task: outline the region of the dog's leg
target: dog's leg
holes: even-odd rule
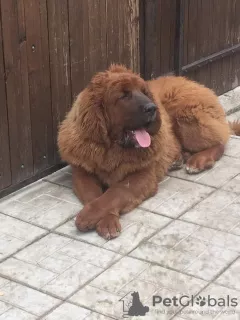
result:
[[[186,165],[186,171],[190,174],[194,174],[198,173],[207,169],[210,169],[215,163],[217,161],[220,159],[224,152],[224,145],[220,144],[218,145],[210,148],[203,151],[201,151],[193,155],[187,160]]]
[[[98,233],[105,238],[111,238],[116,236],[119,231],[119,217],[120,213],[128,212],[137,206],[143,201],[153,195],[157,192],[157,180],[154,167],[150,169],[129,175],[125,180],[112,186],[103,194],[100,197],[89,203],[81,210],[76,219],[76,226],[81,231],[97,228]]]
[[[78,198],[84,205],[92,201],[102,195],[103,191],[101,185],[95,176],[88,173],[83,169],[79,167],[73,166],[72,166],[73,188],[73,189],[75,193]]]

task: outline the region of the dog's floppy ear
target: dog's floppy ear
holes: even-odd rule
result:
[[[104,114],[103,101],[103,96],[102,87],[99,91],[97,86],[93,86],[91,82],[90,85],[80,93],[75,102],[74,106],[76,109],[76,120],[78,128],[81,136],[89,140],[93,141],[97,143],[105,143],[109,144],[108,132],[107,121],[106,115]],[[95,81],[97,80],[95,77]]]

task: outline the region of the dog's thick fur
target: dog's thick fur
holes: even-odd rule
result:
[[[60,127],[58,141],[60,153],[63,159],[73,166],[73,183],[75,192],[85,206],[76,218],[76,226],[83,231],[94,228],[105,238],[115,237],[120,229],[119,214],[133,209],[143,201],[157,192],[158,182],[163,179],[169,168],[177,166],[182,163],[182,154],[188,154],[186,167],[189,173],[196,173],[211,167],[221,156],[230,134],[230,128],[226,120],[224,111],[213,91],[197,83],[182,77],[162,77],[158,79],[146,82],[131,71],[120,65],[112,65],[110,69],[94,76],[88,87],[80,93],[67,116]],[[123,110],[112,107],[123,84],[145,92],[149,99],[157,104],[159,120],[155,123],[160,127],[151,136],[151,145],[147,148],[126,148],[117,142],[125,120]],[[238,131],[240,126],[235,124],[233,130]],[[109,189],[103,194],[104,185]]]

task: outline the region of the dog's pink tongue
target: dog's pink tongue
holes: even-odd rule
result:
[[[136,130],[134,131],[135,135],[135,137],[140,146],[145,148],[150,146],[151,142],[151,138],[149,134],[146,130],[142,129],[143,130]]]

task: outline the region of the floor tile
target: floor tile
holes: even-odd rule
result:
[[[12,306],[10,304],[0,301],[0,315],[4,314],[4,313],[12,308]],[[0,279],[1,281],[1,277]]]
[[[66,170],[64,171],[60,170],[50,175],[45,178],[44,177],[44,181],[46,181],[54,183],[58,185],[60,185],[68,188],[72,188],[72,175],[68,172]]]
[[[7,200],[10,198],[13,200],[17,200],[24,203],[28,203],[35,198],[40,196],[43,195],[48,195],[56,198],[62,200],[66,201],[80,205],[80,203],[76,196],[74,195],[73,191],[68,188],[44,181],[39,181],[37,182],[20,190],[8,197],[2,200],[2,202]]]
[[[160,184],[158,193],[155,197],[151,198],[143,203],[141,207],[147,210],[151,211],[171,217],[176,218],[180,215],[185,211],[190,208],[195,204],[204,199],[207,195],[213,191],[213,189],[209,187],[187,181],[182,180],[174,178],[169,178]]]
[[[220,231],[214,230],[178,220],[171,223],[146,242],[142,244],[131,253],[131,256],[151,262],[190,274],[206,280],[211,280],[238,256],[240,248],[240,237]]]
[[[224,154],[230,157],[233,157],[240,158],[240,148],[239,137],[233,136],[232,136],[230,140],[229,140],[225,150]],[[239,115],[239,112],[238,113]]]
[[[0,300],[14,305],[28,312],[37,316],[40,316],[55,306],[60,302],[59,300],[37,291],[22,285],[13,282],[9,282],[8,284],[1,289],[4,294],[0,296]]]
[[[8,256],[14,253],[18,250],[24,247],[31,242],[47,233],[45,230],[31,225],[13,218],[0,214],[0,223],[1,227],[0,242],[0,259],[6,258]]]
[[[84,307],[90,308],[90,309],[105,315],[108,316],[112,316],[117,318],[121,317],[123,313],[122,309],[122,305],[119,300],[121,299],[121,296],[116,294],[107,292],[88,285],[84,288],[80,290],[70,298],[70,302],[71,301]]]
[[[67,296],[71,294],[103,271],[104,269],[82,261],[80,261],[67,269],[61,274],[41,288],[45,291],[61,298],[67,298]]]
[[[14,258],[10,258],[0,264],[0,274],[9,277],[10,279],[20,281],[30,285],[37,288],[40,288],[56,277],[56,273],[54,273],[50,271],[34,265],[32,264],[27,263]]]
[[[94,313],[92,313],[83,320],[111,320],[112,318],[107,317],[103,315],[93,312]]]
[[[42,267],[58,274],[62,273],[63,272],[73,265],[77,263],[78,261],[77,259],[67,256],[64,254],[56,252],[55,252],[38,262],[38,265]]]
[[[169,218],[164,216],[144,210],[139,209],[135,209],[135,210],[121,216],[120,220],[123,221],[130,221],[141,224],[147,227],[149,227],[153,229],[158,229],[164,227],[164,226],[172,221],[173,220]]]
[[[236,193],[240,193],[240,174],[236,176],[232,179],[223,185],[221,189],[227,191]]]
[[[43,210],[27,203],[21,203],[20,201],[14,200],[9,199],[0,203],[0,212],[25,221],[30,221],[35,215],[39,213],[42,214]]]
[[[81,320],[86,319],[86,318],[91,312],[91,311],[69,303],[64,303],[58,307],[52,312],[50,314],[43,318],[43,320]]]
[[[178,251],[173,249],[169,249],[155,245],[149,242],[148,243],[144,243],[142,244],[130,254],[133,257],[145,260],[150,262],[159,264],[168,267],[178,270],[182,270],[186,268],[186,266],[190,264],[191,263],[193,259],[192,255],[185,252]]]
[[[5,312],[4,314],[0,315],[0,320],[36,320],[37,318],[37,317],[22,310],[15,308],[11,308],[11,309]]]
[[[30,223],[34,224],[47,229],[51,229],[63,223],[70,218],[75,216],[78,212],[80,210],[80,206],[76,204],[67,202],[53,197],[43,195],[38,198],[35,198],[31,201],[27,203],[23,203],[17,200],[8,200],[0,204],[0,212]],[[44,204],[42,205],[38,205],[39,202]]]
[[[219,278],[217,278],[215,282],[220,285],[234,289],[240,291],[240,258],[232,264]]]
[[[46,231],[40,228],[33,226],[29,224],[7,216],[2,214],[0,214],[0,218],[1,232],[2,234],[12,236],[20,240],[21,241],[31,241],[44,234]]]
[[[239,208],[240,210],[240,199],[239,195],[232,192],[218,190],[212,194],[207,198],[187,212],[180,218],[198,224],[225,231],[229,231],[233,229],[240,221]]]
[[[48,209],[50,209],[55,206],[61,202],[61,200],[55,197],[51,197],[53,196],[42,194],[44,195],[40,195],[35,198],[32,199],[27,203],[34,206],[44,211]]]
[[[229,232],[235,235],[236,235],[240,236],[240,221],[238,224],[233,227],[233,228],[229,230]]]
[[[115,293],[121,289],[125,285],[136,277],[140,273],[144,271],[148,267],[148,263],[143,262],[129,257],[124,257],[119,261],[107,270],[103,272],[100,276],[97,277],[89,284],[100,289],[105,290],[109,292]],[[131,266],[131,268],[128,267]]]
[[[60,201],[59,203],[50,209],[40,213],[40,212],[36,214],[35,215],[30,221],[31,222],[43,227],[43,228],[52,229],[63,223],[67,220],[75,216],[79,212],[80,208],[78,205],[64,201]]]
[[[16,257],[21,260],[35,264],[46,258],[63,247],[65,246],[72,241],[71,239],[60,236],[58,235],[50,234],[36,242],[32,244],[23,250],[16,254]]]
[[[206,251],[205,251],[191,263],[185,268],[183,272],[199,277],[206,280],[211,280],[214,278],[230,264],[238,255],[238,253],[214,246],[209,246]]]
[[[83,262],[84,263],[89,263],[98,267],[102,268],[106,268],[108,267],[117,260],[121,258],[121,255],[118,254],[102,248],[99,248],[95,246],[85,243],[73,240],[72,242],[65,246],[61,248],[58,252],[65,255]]]

